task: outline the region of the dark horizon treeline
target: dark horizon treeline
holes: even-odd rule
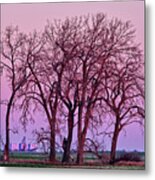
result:
[[[56,160],[56,136],[63,135],[62,125],[66,124],[67,131],[67,135],[64,139],[63,146],[64,151],[62,162],[70,162],[70,153],[75,125],[77,129],[77,155],[76,164],[83,164],[83,156],[85,148],[90,149],[95,153],[97,157],[103,159],[97,154],[100,144],[95,139],[87,137],[88,131],[96,136],[101,136],[104,144],[104,136],[108,135],[112,137],[111,144],[110,163],[114,163],[115,159],[117,144],[120,132],[127,126],[134,123],[144,124],[144,66],[143,51],[140,50],[140,46],[135,41],[135,32],[134,28],[130,22],[123,22],[117,19],[108,20],[104,14],[100,13],[93,16],[85,16],[70,18],[66,18],[64,21],[56,20],[52,23],[47,24],[43,33],[32,32],[31,34],[25,34],[19,31],[17,27],[8,26],[2,36],[1,49],[1,63],[4,68],[11,92],[7,105],[6,120],[6,136],[4,156],[4,160],[9,161],[10,117],[11,110],[18,107],[21,113],[20,121],[25,127],[29,120],[33,118],[32,109],[44,112],[50,128],[50,139],[50,151],[49,160],[55,162]],[[110,131],[104,128],[105,124],[114,130]],[[43,133],[41,139],[47,140]],[[107,116],[109,117],[107,122]]]

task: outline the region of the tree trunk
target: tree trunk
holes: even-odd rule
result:
[[[11,108],[15,94],[16,93],[13,93],[10,98],[7,108],[6,117],[6,137],[5,144],[4,153],[3,157],[4,161],[9,161],[9,147],[10,141],[9,134],[10,128],[10,124],[9,120],[10,116]]]
[[[84,149],[84,144],[85,140],[83,135],[80,139],[81,139],[80,143],[77,154],[77,161],[76,159],[77,164],[81,165],[83,162],[83,155],[84,151],[83,153]]]
[[[79,164],[82,164],[83,162],[84,147],[84,145],[87,133],[89,123],[89,119],[91,114],[91,110],[92,110],[90,106],[89,105],[86,113],[84,127],[80,137],[80,141],[78,142],[80,142],[77,154],[77,158],[76,162]]]
[[[53,127],[51,128],[50,139],[50,153],[49,160],[53,162],[55,161],[55,128]]]
[[[69,162],[70,158],[70,151],[71,145],[73,134],[74,120],[74,114],[71,110],[69,113],[68,124],[68,136],[66,142],[66,144],[64,146],[64,152],[62,162]]]
[[[110,164],[114,164],[116,159],[116,152],[117,142],[119,134],[119,128],[118,124],[119,126],[118,122],[116,122],[115,127],[114,134],[113,135],[111,147],[110,158]]]
[[[51,104],[50,108],[51,107],[52,116],[51,123],[51,132],[50,136],[51,134],[50,141],[50,161],[55,161],[56,159],[55,143],[55,141],[56,131],[55,133],[56,119],[57,110],[58,102],[58,94],[56,94],[55,102],[54,103],[54,104],[53,108]]]
[[[81,144],[83,144],[82,141],[83,141],[82,138],[82,120],[83,112],[85,101],[86,95],[87,81],[86,68],[87,70],[86,63],[87,62],[83,62],[83,66],[82,70],[83,74],[82,91],[82,95],[81,100],[79,107],[78,114],[78,126],[77,137],[78,141],[77,150],[77,157],[76,162],[77,164],[81,164],[83,161],[83,148],[81,147],[85,146]]]
[[[77,138],[78,142],[77,149],[77,156],[76,163],[78,164],[83,160],[79,159],[81,158],[81,154],[82,154],[80,146],[81,146],[81,138],[82,124],[82,114],[83,106],[84,105],[80,104],[78,112],[78,123]]]

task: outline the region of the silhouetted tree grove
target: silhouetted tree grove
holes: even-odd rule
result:
[[[11,27],[7,27],[3,35],[2,44],[2,63],[6,71],[6,75],[11,92],[7,107],[6,120],[6,136],[5,155],[9,160],[9,133],[10,111],[17,103],[21,110],[21,115],[20,120],[25,126],[32,116],[32,108],[37,112],[41,110],[44,114],[49,125],[48,137],[39,133],[39,142],[45,139],[49,141],[50,147],[50,153],[49,157],[50,161],[56,161],[56,136],[62,136],[65,141],[61,146],[64,151],[62,162],[68,163],[70,159],[72,143],[76,132],[77,145],[76,143],[77,154],[76,163],[82,164],[84,160],[84,150],[89,148],[100,159],[104,162],[103,157],[98,152],[100,148],[99,143],[96,139],[92,139],[87,135],[93,133],[99,134],[99,131],[105,131],[100,134],[108,134],[108,131],[103,128],[106,121],[112,124],[112,132],[110,162],[114,163],[118,138],[121,131],[128,125],[135,123],[143,125],[145,116],[144,107],[144,64],[143,53],[140,48],[140,44],[136,44],[135,35],[135,30],[130,21],[124,22],[117,19],[108,19],[104,14],[100,13],[95,15],[70,18],[63,20],[56,20],[47,24],[44,30],[41,34],[34,32],[30,34],[19,33],[18,29]],[[62,123],[66,128],[66,134],[62,129]],[[99,127],[97,130],[95,124]]]

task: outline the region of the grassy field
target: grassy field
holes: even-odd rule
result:
[[[7,167],[24,167],[41,168],[75,168],[80,169],[78,168],[83,169],[103,169],[107,170],[105,169],[114,170],[143,170],[146,168],[143,166],[112,166],[108,165],[100,166],[90,165],[92,166],[84,165],[79,165],[81,166],[75,165],[53,165],[38,163],[39,164],[27,163],[13,163],[9,162],[11,163],[0,163],[0,166]]]
[[[62,153],[57,153],[56,157],[58,161],[56,163],[52,164],[52,163],[48,161],[48,154],[32,152],[11,152],[10,155],[10,162],[3,162],[1,159],[0,164],[0,166],[11,167],[29,167],[48,168],[83,168],[102,169],[110,169],[129,170],[143,170],[146,168],[145,167],[143,159],[144,159],[144,155],[143,153],[139,154],[141,157],[142,161],[140,162],[121,162],[117,163],[114,165],[113,166],[108,164],[109,163],[101,164],[98,160],[97,162],[97,158],[90,153],[85,153],[84,160],[84,164],[79,166],[80,165],[76,165],[75,162],[71,162],[70,164],[62,164],[61,161],[62,157]],[[74,153],[72,153],[72,157],[75,159],[76,158],[76,154]],[[120,152],[117,152],[117,156],[119,157],[120,156]],[[2,151],[0,154],[1,158],[2,156]],[[107,157],[109,154],[109,152],[107,152]]]

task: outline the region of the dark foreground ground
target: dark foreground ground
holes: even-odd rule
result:
[[[75,154],[74,153],[72,154],[73,160],[70,164],[62,164],[61,162],[62,154],[58,153],[57,156],[57,162],[53,163],[49,161],[48,160],[48,154],[38,153],[18,152],[14,152],[10,154],[10,160],[9,162],[5,162],[1,160],[0,161],[0,166],[9,167],[25,167],[52,168],[80,168],[89,169],[87,168],[94,169],[107,169],[126,170],[144,170],[145,168],[144,157],[144,153],[138,153],[139,156],[141,160],[139,161],[129,160],[125,160],[121,159],[114,164],[115,165],[110,165],[107,163],[102,163],[94,156],[90,153],[87,153],[85,154],[84,163],[83,165],[78,165],[74,162],[74,158]],[[106,157],[110,156],[109,155],[107,151]],[[121,152],[117,152],[117,156],[121,156],[118,154]],[[1,156],[2,158],[2,154],[1,152]]]

